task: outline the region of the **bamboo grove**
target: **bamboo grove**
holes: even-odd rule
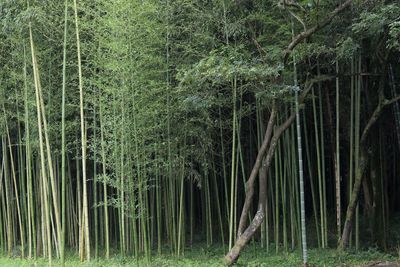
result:
[[[64,259],[67,252],[85,261],[115,255],[151,258],[155,254],[169,253],[184,256],[186,250],[198,244],[224,246],[226,264],[234,263],[247,242],[256,243],[267,251],[287,251],[302,248],[302,230],[307,230],[307,245],[311,247],[348,249],[376,246],[390,251],[396,244],[392,237],[399,211],[400,167],[400,103],[399,99],[400,5],[395,1],[368,0],[340,1],[237,0],[233,1],[145,0],[44,1],[0,0],[0,100],[1,106],[0,249],[5,255],[32,258]],[[301,214],[305,214],[307,227],[302,227]],[[300,209],[303,195],[306,210]],[[304,177],[304,194],[300,189]]]

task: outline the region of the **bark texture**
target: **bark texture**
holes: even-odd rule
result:
[[[240,230],[235,244],[224,258],[224,262],[226,265],[230,265],[236,262],[239,257],[240,253],[262,223],[265,217],[265,207],[267,191],[267,174],[273,158],[278,141],[281,136],[288,127],[292,124],[296,117],[296,113],[294,111],[276,130],[272,136],[272,131],[274,124],[276,114],[274,113],[277,111],[272,111],[266,131],[265,136],[262,147],[259,152],[246,186],[246,198],[241,217],[240,224]],[[249,226],[243,231],[252,198],[254,194],[254,182],[262,164],[263,173],[259,177],[260,181],[258,209]],[[303,103],[306,97],[310,91],[314,83],[321,80],[321,78],[309,82],[299,98],[299,104]],[[325,76],[322,80],[331,78]]]
[[[242,234],[245,226],[246,220],[247,215],[254,195],[254,183],[257,176],[262,163],[264,155],[269,145],[276,116],[276,110],[275,105],[271,112],[268,124],[262,145],[259,151],[251,173],[246,183],[246,196],[239,223],[238,230],[238,239]]]
[[[368,151],[367,138],[369,133],[371,129],[378,120],[383,111],[385,107],[396,102],[396,101],[400,100],[400,96],[389,100],[382,98],[379,102],[363,131],[360,142],[360,161],[359,166],[356,166],[356,173],[355,182],[351,196],[351,200],[347,208],[345,221],[341,239],[339,243],[339,250],[343,250],[348,247],[352,224],[354,216],[354,212],[358,202],[359,193],[363,180],[364,173],[365,173],[368,161]]]
[[[284,53],[284,61],[286,62],[288,58],[288,57],[293,50],[300,42],[309,37],[313,34],[327,25],[341,12],[351,5],[353,1],[351,0],[347,0],[336,8],[330,13],[320,22],[316,24],[316,25],[309,29],[300,33],[294,37],[291,43],[289,44]]]

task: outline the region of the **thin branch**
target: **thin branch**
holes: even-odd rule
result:
[[[280,4],[284,6],[285,8],[285,6],[292,7],[296,8],[302,11],[302,12],[306,12],[306,11],[303,6],[302,6],[296,2],[292,0],[283,0]]]
[[[287,47],[284,53],[284,62],[286,62],[288,58],[288,57],[295,47],[303,40],[309,37],[313,34],[327,25],[332,21],[334,17],[344,10],[352,4],[353,0],[347,0],[332,11],[323,21],[316,24],[316,25],[309,29],[300,33],[294,37],[290,44]]]
[[[362,144],[366,142],[369,131],[375,123],[379,118],[384,108],[389,105],[395,103],[395,102],[400,100],[400,95],[398,96],[393,98],[389,100],[388,99],[382,100],[380,104],[378,104],[371,117],[364,129],[363,133],[362,134],[360,143]]]
[[[400,95],[394,98],[389,100],[385,100],[383,104],[386,106],[394,103],[400,100]]]

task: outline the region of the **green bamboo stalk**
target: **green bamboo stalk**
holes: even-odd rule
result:
[[[120,216],[121,220],[120,224],[121,226],[120,233],[121,231],[121,253],[124,257],[126,248],[125,241],[125,183],[124,178],[125,174],[124,169],[124,158],[125,134],[124,136],[125,128],[124,130],[125,122],[125,116],[124,97],[122,94],[121,101],[122,99],[121,108],[122,115],[121,126],[121,139],[120,146],[121,144],[120,151],[120,202],[121,212]]]
[[[30,139],[29,111],[28,100],[27,70],[25,43],[24,46],[24,105],[25,113],[24,117],[25,127],[25,151],[26,155],[25,158],[26,164],[26,168],[25,166],[27,180],[28,206],[28,244],[28,258],[32,258],[32,251],[35,259],[36,257],[36,235],[35,216],[33,198],[32,172],[31,150]]]
[[[301,136],[301,130],[299,110],[298,89],[297,70],[296,61],[293,56],[294,76],[294,84],[296,88],[295,95],[296,122],[297,136],[298,159],[299,173],[299,179],[300,183],[299,187],[300,191],[300,198],[301,220],[301,235],[303,255],[303,263],[306,267],[308,263],[308,253],[307,249],[306,230],[305,212],[304,193],[304,189],[303,166],[303,158]],[[292,29],[293,32],[293,26]]]
[[[52,199],[54,209],[55,223],[56,232],[55,237],[55,245],[57,256],[59,250],[61,239],[61,224],[58,199],[58,193],[56,185],[54,168],[53,161],[51,153],[50,141],[48,133],[49,132],[48,127],[45,108],[40,80],[40,76],[39,67],[35,58],[35,67],[37,75],[36,74],[37,82],[37,86],[42,119],[43,124],[43,128],[46,151],[48,170],[50,181],[50,185],[51,187],[49,192],[49,200]],[[52,218],[52,214],[50,211],[50,219]],[[52,193],[52,198],[50,195]]]
[[[161,178],[159,174],[159,168],[157,160],[158,155],[157,150],[158,147],[156,143],[155,145],[156,157],[155,165],[156,173],[156,189],[155,187],[156,195],[156,201],[157,205],[156,209],[157,223],[157,251],[160,256],[162,252],[162,243],[161,226],[162,228],[161,221],[161,213],[162,215],[161,206],[161,193],[162,195],[161,188]]]
[[[320,150],[318,124],[317,116],[316,111],[316,103],[315,99],[314,88],[311,88],[313,97],[312,99],[313,113],[314,124],[315,140],[316,145],[315,146],[315,147],[317,155],[317,170],[318,178],[319,200],[320,220],[321,236],[321,240],[322,248],[325,248],[325,236],[324,231],[325,233],[324,224],[324,217],[323,192],[321,168],[320,154]]]
[[[1,207],[2,209],[0,215],[0,248],[2,252],[7,251],[7,243],[9,242],[6,242],[7,236],[7,223],[6,206],[5,193],[1,194]],[[3,186],[3,182],[4,174],[3,176],[4,168],[4,157],[2,160],[0,175],[0,192],[4,192]]]
[[[9,150],[9,154],[11,166],[11,173],[13,180],[15,194],[18,222],[18,226],[20,233],[21,250],[22,254],[21,256],[24,257],[24,228],[22,224],[22,216],[21,211],[20,202],[16,177],[14,158],[13,154],[11,141],[9,129],[4,106],[3,104],[3,109],[5,118],[5,122],[7,138],[9,146],[8,145]]]
[[[379,133],[379,144],[380,142],[379,149],[380,169],[380,185],[381,193],[380,191],[381,197],[381,201],[380,199],[381,204],[382,224],[382,236],[383,246],[386,250],[387,246],[387,226],[386,217],[385,196],[386,195],[385,189],[386,189],[384,181],[384,175],[385,169],[383,148],[384,146],[382,129],[380,126]]]
[[[234,214],[235,199],[236,177],[235,166],[236,158],[235,160],[236,154],[235,150],[236,148],[236,115],[237,117],[236,110],[236,87],[232,85],[232,103],[233,101],[232,107],[233,111],[232,124],[232,148],[231,175],[231,187],[230,206],[230,210],[229,215],[230,213],[229,226],[229,249],[231,249],[233,245],[234,239],[234,233],[235,229],[234,219],[235,221]]]
[[[217,173],[216,168],[214,162],[215,162],[213,158],[212,159],[211,163],[212,161],[213,179],[213,185],[215,193],[216,207],[218,219],[220,230],[221,243],[222,243],[223,249],[225,252],[225,246],[224,229],[223,225],[221,208],[219,191],[217,181]]]
[[[25,233],[27,233],[27,223],[29,215],[27,211],[27,198],[24,196],[27,196],[26,187],[26,180],[24,166],[23,162],[24,162],[23,144],[22,140],[21,125],[19,122],[21,121],[19,110],[19,103],[18,90],[16,90],[16,106],[17,112],[16,110],[17,116],[17,152],[16,150],[17,155],[17,159],[15,163],[19,169],[14,172],[18,171],[19,176],[18,177],[20,181],[18,191],[22,192],[20,195],[21,197],[20,202],[21,222],[21,226],[22,230],[19,230],[24,233],[20,242],[21,244],[21,257],[24,258],[25,256],[25,247],[26,249],[25,241],[27,237]],[[18,84],[15,84],[16,89]]]
[[[6,140],[5,136],[2,136],[2,164],[4,172],[5,195],[6,211],[6,224],[7,232],[6,230],[7,244],[7,253],[8,257],[12,257],[13,243],[13,231],[12,214],[10,200],[11,199],[9,185],[10,187],[7,167],[7,159]]]
[[[337,222],[337,226],[338,240],[340,239],[341,235],[341,187],[340,166],[340,135],[339,137],[340,129],[340,115],[339,110],[340,112],[339,105],[340,105],[339,100],[340,102],[339,93],[339,64],[337,58],[336,61],[336,114],[336,167],[336,175],[337,173],[336,182],[336,204]]]
[[[185,159],[184,158],[182,159],[181,168],[180,186],[179,195],[179,208],[178,229],[178,235],[177,239],[178,239],[177,251],[177,255],[180,256],[181,254],[181,250],[183,254],[184,248],[184,244],[182,248],[181,248],[183,241],[183,234],[184,236],[183,227],[183,223],[184,197],[184,178],[185,172],[184,163]],[[184,138],[184,144],[186,141],[186,135]],[[185,148],[185,143],[184,146]]]
[[[358,74],[356,90],[355,116],[355,143],[355,153],[354,151],[355,156],[354,160],[355,172],[355,176],[359,178],[360,170],[359,162],[360,152],[360,129],[361,95],[362,80],[361,73],[361,65],[362,63],[360,54],[357,65],[358,70]],[[355,245],[357,251],[359,248],[359,206],[358,203],[356,208],[355,229]]]
[[[276,155],[274,160],[275,166],[275,214],[274,231],[275,253],[278,254],[279,246],[279,228],[280,222],[279,217],[280,219],[279,200],[279,182],[281,174],[280,161],[281,163],[281,157],[280,142],[277,147]],[[279,121],[279,119],[276,120]]]
[[[221,108],[219,105],[218,109],[219,115],[219,127],[220,141],[221,149],[222,167],[222,171],[224,188],[225,198],[224,196],[226,211],[226,217],[229,224],[230,216],[229,196],[228,190],[227,175],[226,167],[225,150],[224,139],[223,134],[222,119]]]
[[[98,210],[97,206],[98,198],[97,194],[98,192],[97,185],[98,181],[97,168],[97,152],[98,154],[97,147],[97,122],[96,105],[93,109],[93,175],[94,179],[93,186],[94,211],[94,222],[95,244],[95,259],[99,258],[98,257],[99,248],[98,244],[100,243],[99,237],[99,233],[98,231],[99,227],[98,218],[99,220],[98,214]]]
[[[290,165],[288,164],[283,165],[283,162],[290,162],[288,159],[288,153],[284,153],[284,151],[288,151],[286,148],[290,141],[288,139],[288,132],[285,132],[281,143],[282,152],[282,156],[280,164],[281,175],[280,180],[281,190],[282,212],[283,216],[282,221],[282,238],[284,250],[286,252],[288,252],[288,246],[287,223],[287,214],[288,216],[287,209],[287,193],[288,173],[288,169]]]
[[[105,143],[104,132],[104,124],[103,111],[103,107],[101,99],[99,101],[99,116],[100,128],[101,150],[102,165],[103,185],[103,191],[104,213],[104,221],[105,227],[104,225],[105,233],[105,255],[106,259],[109,259],[110,253],[109,227],[108,204],[107,180],[106,165]]]
[[[82,162],[83,196],[83,211],[82,230],[84,234],[85,238],[83,239],[86,246],[86,260],[90,262],[90,250],[89,227],[88,200],[87,193],[87,188],[86,165],[86,133],[84,113],[83,77],[82,76],[81,54],[80,47],[80,41],[78,21],[78,15],[77,2],[78,1],[74,0],[74,13],[75,21],[76,41],[77,49],[78,71],[79,88],[80,96],[80,116],[81,138],[82,143],[81,148],[82,158]],[[81,258],[83,258],[83,249],[81,252]]]
[[[63,55],[63,66],[62,71],[63,75],[62,86],[62,107],[61,138],[61,184],[62,182],[61,189],[61,216],[62,220],[61,225],[62,225],[61,230],[61,245],[60,250],[61,262],[63,266],[65,263],[65,241],[66,219],[66,188],[65,165],[65,153],[66,155],[65,149],[66,145],[65,136],[65,109],[66,87],[66,69],[67,59],[66,55],[67,49],[67,33],[68,11],[68,0],[65,0],[64,19],[64,32]]]
[[[347,193],[348,193],[348,203],[350,203],[353,189],[353,178],[354,172],[353,168],[354,156],[354,133],[355,109],[354,105],[355,101],[354,97],[355,93],[355,79],[354,58],[351,58],[351,78],[350,89],[351,93],[350,100],[351,105],[350,110],[350,123],[349,136],[350,140],[349,151],[349,182],[348,187],[349,189]],[[350,244],[352,240],[352,238],[351,240],[352,235],[350,235]]]
[[[47,239],[47,248],[49,263],[51,266],[52,262],[51,235],[50,234],[50,220],[49,209],[47,199],[48,195],[47,190],[48,192],[47,178],[45,166],[45,160],[43,139],[42,128],[42,117],[40,103],[40,95],[39,89],[40,85],[38,81],[38,69],[36,65],[36,59],[33,38],[31,23],[29,23],[29,29],[31,49],[32,61],[34,77],[35,91],[36,98],[37,116],[37,122],[39,138],[40,158],[40,164],[42,183],[42,206],[44,210],[44,214],[42,226],[46,229]],[[44,228],[42,231],[42,236],[44,236]],[[42,244],[45,244],[44,240]]]
[[[323,98],[321,83],[318,84],[319,88],[319,115],[320,125],[319,123],[320,129],[321,158],[322,178],[322,183],[323,205],[323,216],[324,230],[323,234],[324,234],[325,247],[328,247],[328,240],[327,219],[327,198],[326,193],[327,195],[326,184],[326,180],[325,153],[324,129],[323,114],[322,98]]]

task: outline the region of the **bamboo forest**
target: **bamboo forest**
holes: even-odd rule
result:
[[[400,266],[400,2],[396,0],[0,0],[0,266],[289,266]]]

